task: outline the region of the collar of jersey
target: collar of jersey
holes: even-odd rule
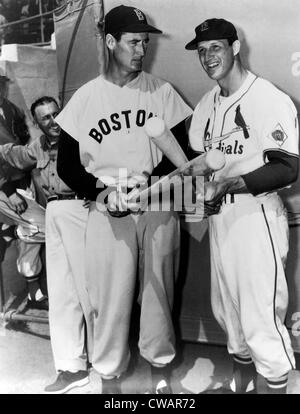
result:
[[[247,90],[253,82],[256,77],[256,75],[255,75],[249,71],[247,71],[248,74],[246,78],[241,86],[236,92],[231,95],[227,97],[222,97],[222,99],[219,99],[220,94],[222,89],[218,86],[217,85],[217,89],[215,97],[215,101],[219,104],[231,105],[234,102],[247,91]]]
[[[42,149],[44,150],[42,151],[49,151],[53,149],[57,149],[58,147],[58,140],[55,142],[51,142],[47,136],[43,134],[40,139]]]
[[[120,86],[108,80],[101,74],[100,73],[99,78],[110,86],[112,86],[118,89],[129,88],[130,88],[136,84],[139,80],[143,71],[141,71],[136,77],[129,82],[123,86]]]

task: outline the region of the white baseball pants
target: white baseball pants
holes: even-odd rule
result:
[[[285,209],[279,196],[275,194],[259,197],[255,197],[249,194],[234,195],[235,201],[230,204],[230,196],[223,205],[220,214],[209,217],[209,225],[211,256],[211,295],[213,312],[217,320],[228,336],[228,353],[252,357],[258,373],[267,378],[278,378],[293,368],[295,363],[289,335],[284,323],[288,302],[288,292],[284,269],[288,250],[288,223]]]
[[[175,338],[172,320],[173,293],[175,279],[178,269],[180,241],[180,227],[178,215],[172,212],[146,212],[141,215],[130,215],[120,218],[111,217],[107,212],[98,211],[95,202],[91,204],[86,237],[86,266],[87,288],[93,311],[93,347],[91,355],[91,361],[94,367],[103,377],[108,378],[118,376],[126,370],[130,357],[128,342],[128,335],[133,298],[138,270],[140,279],[140,297],[141,309],[139,347],[141,355],[153,365],[162,366],[170,362],[175,356]]]
[[[90,313],[89,302],[85,286],[84,250],[86,225],[88,218],[88,208],[83,208],[83,200],[61,200],[48,203],[46,211],[46,252],[47,278],[49,301],[49,319],[51,342],[56,370],[78,371],[87,369],[87,343],[89,336],[89,324],[84,322]]]

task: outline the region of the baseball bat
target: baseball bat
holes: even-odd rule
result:
[[[187,162],[186,164],[181,166],[181,173],[190,173],[190,175],[199,176],[205,176],[210,174],[215,171],[217,171],[223,168],[225,164],[225,157],[222,151],[216,149],[212,149]]]
[[[146,121],[145,126],[145,131],[148,136],[157,146],[162,152],[177,168],[187,162],[188,160],[182,149],[178,143],[176,139],[170,130],[166,126],[163,120],[157,117],[151,117]]]
[[[137,196],[137,202],[141,202],[148,200],[149,196],[152,195],[159,194],[164,188],[167,184],[167,188],[169,188],[169,183],[173,177],[179,176],[181,179],[182,175],[206,175],[221,169],[225,164],[225,156],[220,150],[216,149],[211,150],[202,154],[190,161],[185,162],[179,167],[172,172],[162,178],[149,187],[145,189],[138,193],[138,192],[134,190],[128,194],[128,200],[131,200],[132,198]]]

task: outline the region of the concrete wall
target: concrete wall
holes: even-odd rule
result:
[[[9,99],[25,111],[32,139],[34,139],[41,134],[41,131],[33,125],[33,121],[30,112],[30,107],[33,101],[44,95],[50,95],[58,99],[57,62],[56,55],[56,51],[49,48],[44,48],[33,46],[11,44],[3,46],[0,60],[0,66],[11,80],[9,88]]]

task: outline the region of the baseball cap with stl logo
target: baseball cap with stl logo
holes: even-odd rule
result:
[[[110,34],[119,32],[138,33],[143,33],[147,32],[152,33],[161,33],[163,32],[148,24],[145,14],[140,10],[136,8],[122,5],[111,9],[106,15],[104,21],[104,26],[105,34],[111,33]]]
[[[232,42],[238,39],[237,32],[235,26],[230,22],[224,19],[220,19],[212,18],[214,19],[209,19],[205,21],[196,27],[195,30],[196,37],[185,46],[185,49],[189,50],[193,50],[197,49],[197,43],[203,41],[212,40],[227,39],[232,41]]]

